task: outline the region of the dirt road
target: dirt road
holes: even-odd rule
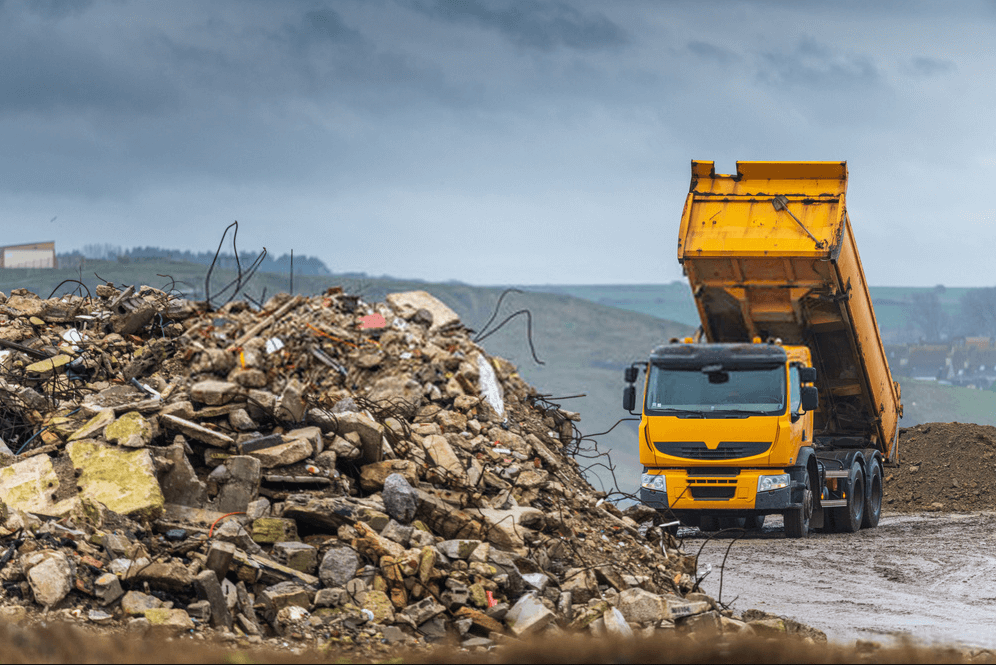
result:
[[[802,540],[785,540],[780,517],[769,517],[763,532],[749,535],[732,545],[726,565],[721,598],[739,611],[754,608],[786,616],[824,631],[832,642],[844,643],[859,639],[890,643],[892,637],[909,636],[924,643],[953,642],[986,648],[996,648],[996,513],[951,514],[930,513],[883,516],[878,528],[845,535],[813,534]],[[703,583],[706,593],[719,597],[720,565],[731,539],[719,537],[706,544],[700,559],[700,568],[708,562],[714,569]],[[682,529],[686,552],[695,553],[705,539],[697,529]]]

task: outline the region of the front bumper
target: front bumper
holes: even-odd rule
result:
[[[724,475],[708,476],[700,469],[696,469],[696,475],[690,476],[686,469],[648,469],[649,473],[659,472],[666,476],[667,493],[641,486],[640,497],[644,504],[657,510],[670,509],[674,511],[752,511],[766,513],[776,513],[800,506],[792,501],[792,486],[763,492],[757,492],[759,476],[777,473],[782,469],[741,469],[736,476]],[[722,493],[730,495],[723,498],[708,495],[710,491],[714,494]],[[704,491],[700,488],[709,488]]]
[[[643,504],[648,506],[657,510],[667,510],[669,507],[667,494],[663,492],[641,487],[640,494],[640,499]]]

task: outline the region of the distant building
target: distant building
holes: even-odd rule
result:
[[[47,268],[51,269],[57,267],[57,261],[54,242],[33,243],[5,246],[0,247],[0,268]]]

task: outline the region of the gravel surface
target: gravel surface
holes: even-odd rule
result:
[[[858,639],[889,643],[895,638],[909,637],[927,644],[955,643],[986,648],[996,648],[996,557],[993,550],[996,512],[971,513],[885,514],[877,528],[850,534],[812,534],[804,540],[785,539],[780,518],[770,517],[762,533],[751,533],[733,544],[727,560],[721,599],[739,609],[755,607],[799,621],[825,632],[831,642],[848,643]],[[719,537],[705,544],[699,565],[711,564],[714,570],[703,583],[706,593],[720,598],[720,566],[731,539]],[[697,529],[682,529],[686,551],[693,555],[706,540]]]

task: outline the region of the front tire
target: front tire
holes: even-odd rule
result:
[[[810,485],[808,471],[804,471],[802,480],[804,484],[802,503],[802,507],[788,510],[783,513],[784,525],[784,530],[787,538],[803,538],[807,536],[809,531],[809,522],[813,509],[813,497]]]

